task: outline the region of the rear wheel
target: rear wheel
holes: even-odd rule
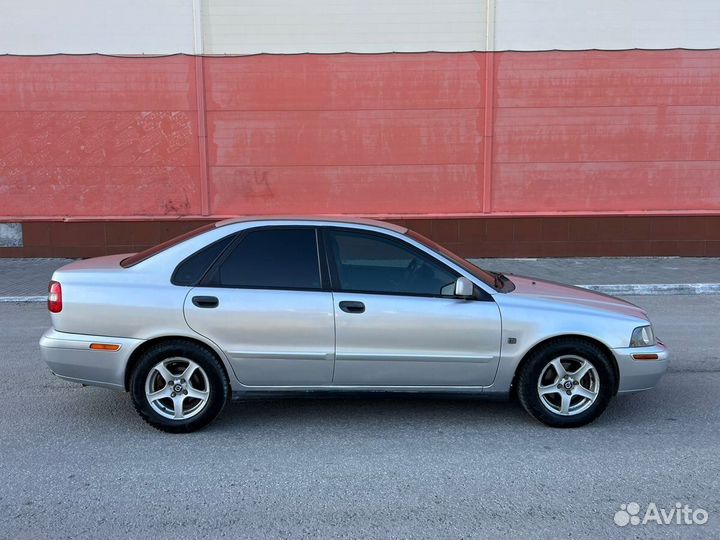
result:
[[[213,420],[221,411],[229,395],[229,384],[225,370],[214,354],[202,346],[194,343],[182,341],[169,341],[153,346],[145,352],[132,373],[130,389],[134,406],[142,418],[155,428],[169,432],[177,433],[194,431],[203,427]]]
[[[518,379],[517,390],[520,401],[525,409],[536,419],[550,426],[557,427],[577,427],[585,425],[596,419],[606,408],[614,392],[616,381],[614,370],[604,351],[592,343],[577,339],[565,339],[554,341],[533,352],[524,365]]]

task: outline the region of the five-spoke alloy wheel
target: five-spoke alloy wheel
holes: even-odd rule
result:
[[[581,339],[568,338],[552,341],[530,354],[521,368],[516,384],[518,397],[526,410],[537,419],[548,425],[556,427],[578,427],[591,422],[601,414],[615,392],[616,378],[613,366],[606,353],[597,345]]]
[[[145,391],[147,400],[155,411],[164,417],[176,420],[182,420],[191,418],[201,412],[208,401],[210,384],[205,371],[196,363],[186,358],[176,357],[158,362],[150,371],[146,379]]]
[[[538,380],[537,387],[541,403],[553,413],[569,416],[579,414],[591,407],[597,398],[599,391],[600,383],[597,371],[590,361],[575,355],[563,355],[549,362],[542,371]]]
[[[217,416],[227,400],[230,391],[229,382],[223,366],[214,354],[202,345],[193,342],[177,340],[160,343],[150,348],[142,355],[131,376],[130,389],[135,407],[141,416],[154,427],[168,432],[189,432],[203,427]]]

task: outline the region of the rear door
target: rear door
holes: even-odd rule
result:
[[[227,355],[239,380],[247,386],[298,386],[331,384],[334,356],[334,320],[332,294],[324,289],[320,268],[316,228],[284,226],[254,228],[243,233],[215,264],[200,286],[193,288],[187,296],[184,308],[187,321],[192,329],[215,342]]]

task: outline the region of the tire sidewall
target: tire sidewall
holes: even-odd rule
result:
[[[518,396],[525,409],[538,420],[552,427],[579,427],[594,421],[606,408],[615,392],[616,380],[614,369],[606,355],[600,348],[589,343],[579,340],[554,342],[533,353],[523,368],[518,383]],[[570,416],[564,416],[550,411],[543,404],[537,390],[537,383],[542,372],[550,361],[562,355],[575,355],[590,361],[597,371],[600,384],[599,394],[593,404],[586,410],[578,414]]]
[[[180,433],[193,431],[202,428],[214,419],[221,411],[226,403],[229,392],[229,384],[223,368],[213,354],[204,347],[190,343],[176,342],[170,342],[157,345],[147,350],[143,355],[133,371],[130,382],[130,392],[134,406],[143,419],[154,427],[164,431]],[[175,420],[164,417],[154,410],[147,398],[145,391],[145,385],[148,374],[159,362],[174,357],[183,357],[197,363],[205,372],[208,379],[210,395],[203,409],[197,415],[185,420]]]

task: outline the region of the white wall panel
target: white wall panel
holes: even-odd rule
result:
[[[454,51],[485,50],[527,50],[714,48],[720,47],[720,0],[448,0],[23,0],[0,0],[0,54],[104,53],[109,54],[166,54],[199,52],[202,44],[206,54],[299,53]],[[495,15],[494,35],[487,39],[487,1]]]
[[[495,50],[540,50],[619,49],[642,48],[655,49],[678,48],[720,48],[720,1],[715,0],[496,0],[495,24]]]
[[[193,12],[191,0],[1,0],[0,4],[0,53],[37,55],[60,53],[151,54],[193,53]]]
[[[486,13],[485,0],[208,0],[203,0],[204,37],[205,53],[210,54],[285,53],[383,52],[446,51],[482,50],[485,46],[485,29]]]

